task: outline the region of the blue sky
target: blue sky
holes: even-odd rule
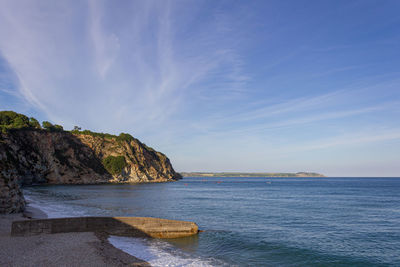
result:
[[[271,171],[282,172],[313,171],[332,176],[400,176],[400,5],[399,1],[200,1],[40,1],[0,1],[0,109],[15,111],[63,125],[66,130],[78,125],[85,129],[112,133],[127,132],[168,155],[177,171]]]

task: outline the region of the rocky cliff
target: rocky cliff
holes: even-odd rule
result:
[[[163,154],[147,146],[128,134],[114,135],[94,133],[89,131],[75,131],[69,132],[58,129],[47,130],[29,127],[14,129],[8,129],[0,133],[0,212],[17,212],[23,210],[25,203],[19,186],[23,185],[42,184],[84,184],[107,183],[132,183],[173,181],[182,178],[179,174],[175,172],[168,158]]]

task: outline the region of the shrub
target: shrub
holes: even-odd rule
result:
[[[85,130],[81,131],[76,129],[75,129],[70,132],[74,134],[89,135],[94,137],[109,138],[116,138],[117,136],[111,134],[105,133],[101,133],[93,132],[89,130]]]
[[[30,122],[28,117],[22,114],[17,113],[12,111],[1,111],[0,114],[0,126],[3,132],[4,131],[11,129],[29,128],[31,127]]]
[[[35,119],[36,118],[31,117],[29,119],[29,125],[33,128],[41,129],[40,123]]]
[[[103,165],[107,171],[113,175],[121,174],[122,171],[126,165],[126,162],[124,157],[122,156],[108,156],[102,160]]]
[[[57,124],[53,125],[53,124],[47,121],[43,121],[42,125],[44,129],[49,131],[56,132],[61,132],[63,131],[63,127],[62,126]]]
[[[57,131],[63,131],[63,129],[64,131],[63,126],[56,124],[54,126],[54,130]]]
[[[130,134],[124,133],[120,133],[120,134],[117,138],[116,137],[117,141],[123,142],[122,141],[130,142],[134,140],[134,136],[133,138]]]
[[[43,121],[42,124],[43,128],[47,130],[52,130],[54,127],[55,126],[51,123],[47,121]]]

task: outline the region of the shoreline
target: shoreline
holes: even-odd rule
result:
[[[43,234],[35,236],[11,237],[10,235],[12,222],[18,220],[40,219],[47,218],[47,214],[38,208],[33,207],[28,204],[24,212],[11,214],[0,214],[0,266],[128,266],[151,266],[148,262],[139,259],[113,246],[108,240],[108,235],[101,233],[89,232],[73,233]]]

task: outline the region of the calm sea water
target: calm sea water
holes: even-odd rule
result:
[[[193,221],[204,231],[195,237],[171,240],[152,240],[122,237],[110,237],[110,242],[125,251],[148,261],[155,266],[279,266],[400,266],[400,178],[186,178],[180,181],[172,183],[128,185],[41,186],[31,187],[24,190],[26,196],[33,206],[39,207],[51,217],[82,216],[89,215],[114,216],[144,216]]]

